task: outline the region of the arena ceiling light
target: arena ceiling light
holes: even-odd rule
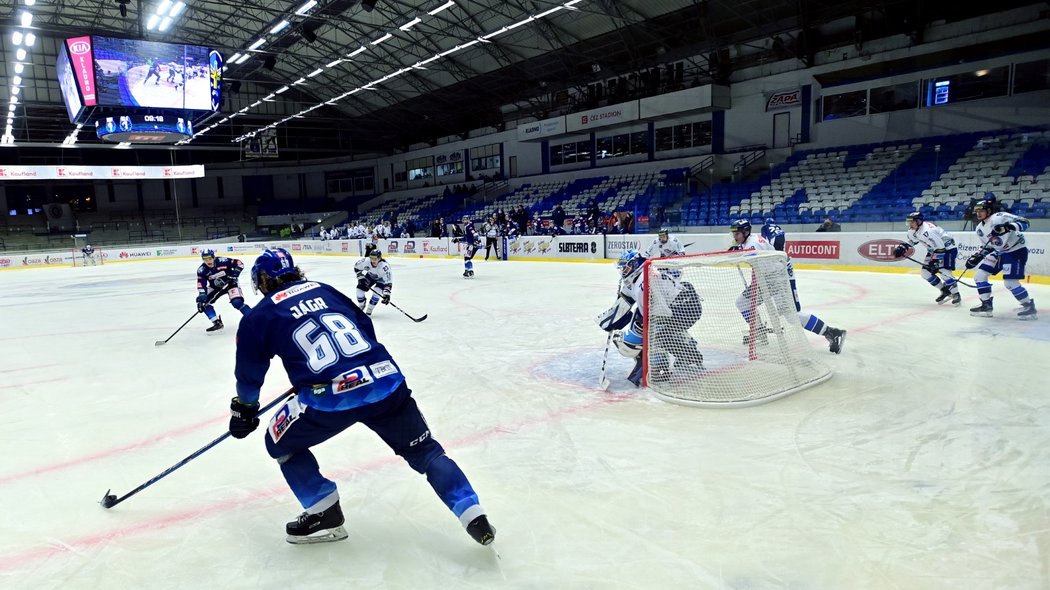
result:
[[[381,37],[371,42],[371,45],[377,45],[386,41],[393,37],[392,33],[387,33]]]
[[[18,48],[16,52],[16,60],[19,61],[25,61],[26,56],[27,54],[24,48]]]
[[[316,0],[309,0],[304,4],[300,8],[296,10],[295,15],[303,16],[314,7],[318,4]]]
[[[12,41],[13,45],[18,46],[22,45],[23,39],[23,33],[17,30],[12,33]]]
[[[21,14],[20,21],[22,27],[29,27],[32,25],[33,17],[32,13],[28,11],[23,11]]]
[[[407,23],[398,27],[402,31],[408,31],[412,27],[422,21],[418,16]]]
[[[270,34],[276,34],[282,31],[290,25],[289,21],[283,20],[278,23],[270,30]]]
[[[429,16],[433,16],[443,11],[456,5],[453,0],[449,0],[449,1],[442,5],[428,12]]]
[[[173,22],[170,17],[164,17],[159,26],[158,27],[158,31],[163,32],[167,30]]]
[[[253,43],[248,47],[248,51],[253,51],[265,44],[266,40],[265,38],[260,38]]]
[[[339,64],[344,62],[344,60],[340,58],[328,63],[325,67],[327,68],[331,68]]]
[[[24,71],[24,65],[20,63],[16,63],[14,67],[14,69],[15,73],[20,74]]]
[[[348,54],[347,55],[348,58],[352,58],[358,55],[367,50],[366,46],[361,46],[360,48]]]
[[[35,43],[36,38],[35,34],[31,32],[27,32],[24,37],[26,46],[32,48]]]
[[[322,68],[317,68],[317,69],[311,72],[305,77],[310,78],[311,78],[316,76],[322,73],[325,70]]]

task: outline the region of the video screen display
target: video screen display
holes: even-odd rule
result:
[[[100,105],[209,111],[218,109],[220,104],[218,92],[221,75],[221,59],[218,53],[206,47],[117,38],[92,37],[96,85]]]
[[[56,64],[56,71],[60,88],[70,121],[74,122],[79,115],[83,107],[79,93],[73,69],[64,43],[58,43],[58,54]]]

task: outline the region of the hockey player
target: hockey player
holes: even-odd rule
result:
[[[258,427],[259,394],[272,358],[279,356],[296,393],[272,418],[264,438],[267,453],[278,462],[284,478],[305,511],[286,525],[287,542],[297,544],[337,541],[347,538],[336,483],[323,476],[311,448],[360,422],[373,431],[414,470],[425,475],[432,488],[477,543],[489,545],[496,534],[467,477],[434,437],[418,408],[402,373],[385,346],[378,341],[371,321],[348,297],[327,284],[306,281],[286,250],[276,249],[264,251],[251,268],[252,283],[265,297],[238,326],[235,374],[237,396],[231,400],[230,434],[236,438],[244,438]]]
[[[703,358],[697,342],[687,332],[700,318],[701,312],[700,298],[692,284],[678,280],[669,273],[662,273],[650,283],[653,294],[648,311],[644,305],[645,288],[643,270],[646,259],[640,252],[631,249],[624,252],[616,264],[621,276],[616,304],[596,319],[601,329],[612,333],[612,340],[623,357],[635,358],[635,364],[627,380],[640,387],[643,368],[641,354],[643,342],[643,328],[647,311],[651,325],[650,333],[654,335],[650,357],[650,373],[655,380],[668,379],[674,370],[676,361],[703,370]]]
[[[197,271],[197,289],[198,295],[196,299],[198,312],[204,312],[214,324],[205,331],[211,334],[216,333],[224,328],[221,317],[216,312],[211,303],[224,293],[229,295],[231,305],[245,316],[252,309],[244,301],[243,293],[238,286],[237,280],[244,267],[243,263],[238,259],[222,257],[216,257],[213,249],[202,249],[201,254],[202,262]]]
[[[761,236],[772,245],[775,250],[785,252],[786,232],[777,224],[773,218],[768,218],[764,220],[761,230]]]
[[[657,235],[658,237],[651,244],[644,254],[647,259],[666,257],[679,256],[686,254],[677,237],[671,237],[667,229],[661,229]]]
[[[97,263],[95,256],[95,251],[94,247],[87,243],[81,250],[84,257],[85,262],[90,261],[90,265],[96,265]]]
[[[992,317],[993,306],[989,277],[1003,272],[1003,284],[1021,305],[1016,317],[1022,320],[1034,320],[1038,318],[1034,301],[1018,280],[1025,277],[1025,267],[1028,257],[1028,250],[1023,232],[1029,227],[1028,219],[1005,212],[994,212],[994,204],[987,200],[974,204],[973,211],[978,221],[975,231],[983,247],[965,262],[966,269],[979,268],[974,276],[981,304],[970,309],[971,315],[979,317]]]
[[[930,222],[925,221],[922,213],[917,211],[909,214],[905,219],[909,229],[906,235],[907,244],[899,244],[893,252],[898,259],[904,257],[911,246],[921,243],[928,249],[920,275],[932,286],[941,289],[941,294],[934,300],[941,305],[950,297],[953,305],[958,307],[961,303],[961,297],[954,276],[955,264],[958,251],[954,238],[950,233]]]
[[[147,61],[148,72],[143,81],[143,86],[147,83],[151,77],[156,76],[157,79],[154,85],[159,85],[160,79],[160,63],[158,58],[149,58]]]
[[[829,343],[829,350],[833,353],[840,353],[844,345],[846,330],[831,327],[814,315],[802,311],[797,292],[792,263],[788,257],[787,269],[794,306],[803,329],[824,336]],[[728,250],[746,250],[775,251],[774,247],[763,238],[752,234],[752,226],[747,219],[738,219],[729,226],[735,243]],[[744,319],[750,323],[756,310],[752,302],[755,286],[753,282],[737,299],[736,305]],[[757,330],[758,343],[768,341],[768,328],[760,324]],[[745,337],[746,344],[750,335]]]
[[[384,305],[389,304],[392,287],[392,277],[391,270],[387,261],[383,259],[380,250],[372,244],[368,244],[372,248],[366,247],[366,256],[356,263],[354,269],[358,279],[356,296],[359,307],[364,310],[365,314],[370,316],[376,304],[381,301]],[[377,287],[379,291],[375,291],[372,287]],[[366,304],[367,295],[371,295]]]
[[[464,269],[463,277],[468,278],[473,277],[474,273],[472,259],[479,249],[481,245],[481,241],[478,233],[469,217],[465,214],[462,219],[463,226],[463,236],[458,238],[453,238],[453,243],[465,243],[463,252],[464,260]]]

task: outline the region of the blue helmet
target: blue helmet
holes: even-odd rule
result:
[[[773,218],[766,218],[764,222],[764,225],[769,226],[776,225],[775,219]]]
[[[282,248],[274,248],[266,250],[256,259],[251,271],[253,287],[256,291],[261,291],[260,286],[261,279],[263,275],[271,279],[276,279],[281,276],[298,271],[292,258],[291,254]]]
[[[730,226],[730,232],[745,232],[750,234],[752,227],[750,222],[746,219],[737,219],[732,222]]]
[[[201,250],[201,259],[208,258],[215,258],[215,250],[208,248]]]
[[[627,278],[632,277],[639,272],[646,259],[641,253],[634,249],[627,249],[617,261],[617,265],[622,277]]]

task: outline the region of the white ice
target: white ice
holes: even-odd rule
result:
[[[389,306],[377,309],[375,327],[403,369],[434,434],[467,473],[497,529],[500,558],[471,540],[426,483],[361,426],[316,448],[324,473],[339,483],[350,539],[325,545],[293,546],[285,543],[283,525],[301,510],[263,446],[261,429],[245,440],[228,440],[109,511],[97,504],[108,489],[121,496],[207,444],[226,429],[238,314],[224,300],[217,305],[228,329],[209,337],[199,316],[165,346],[154,347],[194,312],[195,259],[0,272],[0,400],[6,406],[0,456],[0,588],[180,588],[600,588],[985,589],[1050,587],[1050,389],[1046,384],[1050,341],[1050,286],[1028,285],[1045,316],[1034,323],[1008,318],[1016,303],[995,283],[997,318],[970,318],[976,292],[964,288],[964,307],[935,306],[936,292],[916,275],[799,271],[800,298],[807,309],[849,333],[843,355],[831,355],[820,337],[809,341],[835,373],[829,382],[763,406],[734,410],[705,410],[663,403],[626,382],[630,361],[611,354],[612,389],[603,393],[596,386],[605,336],[592,321],[611,301],[617,278],[612,264],[480,262],[474,280],[461,278],[462,261],[394,258],[395,304],[428,320],[414,324]],[[349,291],[355,286],[350,258],[300,257],[309,276]],[[275,362],[262,394],[269,399],[289,387],[281,366]]]

